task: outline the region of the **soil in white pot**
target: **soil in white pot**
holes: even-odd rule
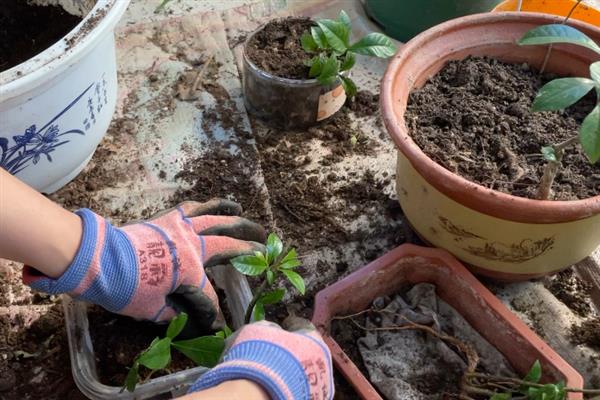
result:
[[[82,18],[70,14],[61,7],[52,5],[43,6],[31,5],[24,0],[2,0],[0,7],[0,72],[11,68],[33,57],[51,46],[62,38],[80,22]]]
[[[444,398],[460,392],[459,385],[461,377],[467,366],[462,352],[441,339],[421,330],[413,329],[399,330],[395,327],[411,325],[407,321],[431,327],[437,332],[451,336],[473,347],[479,356],[478,371],[499,376],[516,377],[512,368],[504,356],[475,331],[455,309],[436,296],[434,284],[422,283],[402,291],[391,298],[379,298],[374,301],[372,309],[381,311],[364,314],[358,318],[336,320],[332,321],[332,335],[386,400],[402,400]]]
[[[421,88],[411,92],[405,118],[412,138],[430,158],[445,168],[469,180],[498,191],[526,198],[534,198],[546,163],[541,154],[541,147],[559,143],[577,134],[582,121],[595,105],[595,93],[591,94],[564,111],[550,112],[531,112],[531,105],[538,91],[543,85],[558,76],[548,74],[542,75],[525,64],[520,65],[510,64],[487,58],[470,57],[460,61],[451,61]],[[584,199],[600,194],[600,163],[591,165],[577,144],[566,150],[560,170],[553,186],[555,200],[567,200]]]

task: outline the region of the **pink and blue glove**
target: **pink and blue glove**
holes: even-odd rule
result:
[[[210,388],[229,380],[244,379],[250,380],[261,386],[272,400],[332,400],[334,395],[333,371],[330,351],[310,322],[296,317],[289,329],[295,332],[287,332],[274,323],[262,321],[245,326],[230,338],[221,363],[200,377],[188,391],[194,392]]]
[[[184,311],[190,316],[189,321],[197,325],[191,330],[208,331],[219,314],[218,298],[205,273],[205,268],[227,262],[230,258],[260,250],[265,239],[265,231],[257,224],[236,216],[241,213],[241,207],[234,202],[223,200],[214,200],[206,203],[185,202],[151,220],[116,228],[105,219],[84,208],[76,212],[82,220],[83,234],[77,254],[64,274],[57,279],[51,279],[31,267],[24,267],[24,282],[35,289],[53,294],[67,293],[72,297],[100,305],[109,311],[137,318],[160,322],[169,320],[179,312]]]

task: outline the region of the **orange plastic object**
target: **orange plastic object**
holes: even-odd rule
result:
[[[521,11],[530,12],[539,12],[561,16],[566,16],[576,3],[576,0],[522,0],[522,4]],[[583,4],[579,4],[570,17],[596,26],[600,26],[600,11],[588,5]],[[518,4],[518,0],[505,0],[493,9],[494,12],[511,11],[517,11]]]

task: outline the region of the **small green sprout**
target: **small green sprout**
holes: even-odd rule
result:
[[[573,105],[594,88],[596,92],[597,104],[582,122],[578,135],[568,139],[561,143],[545,146],[540,150],[544,158],[548,162],[537,195],[538,199],[549,199],[553,182],[561,163],[565,149],[577,143],[581,145],[586,156],[592,164],[600,161],[600,60],[591,64],[589,68],[591,78],[577,77],[560,78],[550,81],[541,88],[534,101],[532,107],[532,111],[552,111],[561,110]],[[518,45],[540,45],[562,43],[567,43],[581,46],[600,54],[600,46],[585,34],[574,28],[563,24],[551,24],[537,27],[530,30],[518,41]]]
[[[255,255],[241,256],[235,258],[231,260],[231,264],[241,273],[248,276],[262,276],[263,279],[246,311],[245,320],[245,324],[255,321],[264,319],[265,315],[264,306],[277,303],[282,300],[286,292],[285,288],[278,288],[272,289],[277,278],[282,274],[301,294],[305,294],[305,284],[303,279],[294,269],[301,265],[295,249],[284,252],[283,244],[277,235],[271,233],[267,240],[265,253],[256,251]]]
[[[317,79],[323,86],[333,85],[339,77],[347,95],[350,97],[356,94],[357,90],[355,83],[342,72],[349,71],[356,63],[356,54],[384,58],[392,57],[396,53],[396,48],[391,39],[380,33],[374,32],[367,35],[350,45],[351,21],[346,12],[342,10],[336,20],[324,19],[316,21],[316,26],[311,27],[310,32],[305,32],[301,38],[302,47],[308,53],[317,54],[304,63],[310,67],[309,77]]]

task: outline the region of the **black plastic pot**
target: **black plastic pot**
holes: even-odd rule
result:
[[[284,129],[297,128],[306,128],[335,114],[344,104],[346,95],[339,79],[333,84],[329,86],[323,86],[315,79],[308,79],[304,80],[284,78],[272,75],[256,66],[249,58],[246,51],[249,42],[257,32],[263,29],[264,25],[249,36],[244,45],[243,58],[243,88],[244,100],[247,110],[267,123]]]

